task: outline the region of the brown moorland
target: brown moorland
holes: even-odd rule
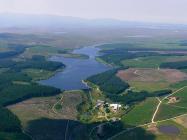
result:
[[[118,71],[117,76],[121,78],[122,80],[129,81],[147,82],[161,82],[159,81],[165,82],[163,81],[170,83],[174,83],[185,80],[187,79],[187,74],[182,72],[178,70],[172,69],[152,69],[146,68],[142,69],[138,68],[137,69],[133,68],[129,68],[131,69],[123,70]]]

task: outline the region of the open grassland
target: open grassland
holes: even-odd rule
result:
[[[183,107],[187,109],[187,87],[184,88],[184,89],[179,92],[175,95],[174,96],[179,98],[179,102],[178,100],[177,102],[175,103],[171,105]]]
[[[34,55],[36,55],[49,56],[57,54],[61,52],[66,52],[66,50],[61,49],[63,48],[59,48],[48,46],[43,45],[39,46],[38,46],[37,45],[26,49],[26,51],[20,56],[26,58],[30,58]]]
[[[187,73],[187,69],[181,69],[181,71]]]
[[[181,81],[177,83],[173,84],[170,85],[171,88],[177,89],[181,88],[185,86],[187,86],[187,80],[183,80],[185,81]]]
[[[183,108],[176,106],[175,106],[168,104],[161,104],[161,105],[155,119],[157,121],[167,119],[178,116],[179,115],[181,115],[187,113],[187,108]]]
[[[118,71],[117,76],[121,78],[123,80],[128,82],[133,89],[134,90],[142,91],[143,90],[149,91],[151,92],[159,90],[168,89],[170,85],[171,84],[176,83],[183,80],[187,79],[187,74],[180,71],[171,69],[152,69],[134,68],[130,68],[130,69]]]
[[[132,59],[127,60],[123,60],[122,63],[125,67],[126,66],[137,68],[158,68],[162,63],[167,62],[174,62],[187,60],[187,56],[150,56],[148,57],[143,57]]]
[[[137,91],[145,91],[152,92],[160,90],[168,89],[169,83],[165,82],[146,82],[132,81],[133,82],[128,82],[131,87],[133,87],[132,90]]]
[[[122,119],[123,122],[128,125],[135,126],[151,122],[151,119],[154,112],[156,108],[157,103],[158,105],[158,100],[157,102],[156,98],[149,98],[144,101],[140,103],[139,103],[136,105],[134,107],[128,114],[124,115],[124,117]]]
[[[27,69],[23,70],[23,73],[26,73],[30,78],[31,76],[34,81],[46,79],[54,75],[55,73],[56,72],[46,70],[36,69]]]

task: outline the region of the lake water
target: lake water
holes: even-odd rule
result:
[[[100,49],[93,46],[89,46],[91,47],[86,47],[78,49],[76,49],[72,52],[75,54],[81,54],[88,55],[89,57],[89,59],[84,59],[70,58],[66,58],[62,56],[54,56],[50,58],[50,60],[64,63],[66,66],[66,68],[61,72],[59,72],[52,77],[46,80],[43,80],[38,83],[45,85],[53,86],[64,90],[70,90],[85,89],[89,88],[84,84],[81,81],[92,75],[103,72],[110,69],[110,67],[99,62],[95,60],[96,56],[100,55],[98,53]]]
[[[179,127],[178,129],[176,126],[172,125],[162,125],[164,126],[159,126],[159,131],[165,134],[171,134],[176,135],[180,133]]]

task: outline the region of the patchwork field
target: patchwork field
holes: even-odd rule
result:
[[[170,84],[176,83],[180,81],[183,81],[187,79],[187,74],[182,72],[178,70],[172,69],[160,69],[138,68],[130,68],[130,69],[118,71],[117,76],[121,78],[122,80],[127,81],[130,85],[130,86],[135,88],[135,90],[141,90],[154,91],[158,90],[167,89],[168,88]]]

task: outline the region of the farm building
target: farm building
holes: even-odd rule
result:
[[[115,111],[119,110],[122,106],[119,104],[110,104],[109,106],[111,107],[113,111]]]

